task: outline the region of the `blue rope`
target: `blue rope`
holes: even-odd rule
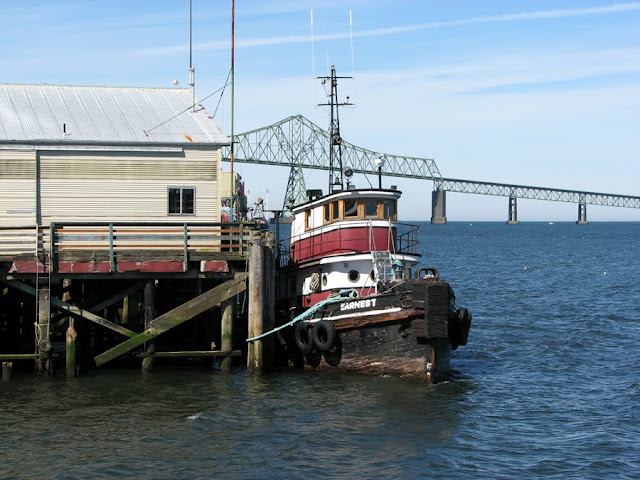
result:
[[[319,302],[289,322],[258,336],[247,339],[246,342],[252,342],[258,340],[285,328],[294,324],[311,316],[322,307],[328,304],[341,302],[349,298],[356,298],[358,294],[356,290],[352,289],[346,289],[339,292],[338,296],[328,298]]]

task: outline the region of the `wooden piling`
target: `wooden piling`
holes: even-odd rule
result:
[[[50,354],[52,347],[49,339],[50,305],[50,292],[49,288],[42,288],[37,292],[38,298],[38,314],[37,335],[38,343],[37,348],[42,355],[36,360],[36,368],[38,373],[45,373],[52,375]]]
[[[77,335],[76,331],[74,327],[74,319],[69,317],[69,326],[66,332],[66,378],[74,378],[76,375],[76,343]]]
[[[249,309],[248,330],[249,338],[257,336],[273,328],[274,313],[272,312],[274,303],[273,297],[274,293],[275,263],[273,259],[273,235],[269,233],[254,232],[250,238],[249,271],[249,288],[248,299]],[[269,370],[273,364],[273,354],[274,350],[271,346],[274,338],[267,337],[263,339],[250,342],[248,346],[247,363],[247,369],[254,372],[263,373]]]
[[[13,363],[11,362],[2,362],[2,380],[7,380],[5,381],[11,380]]]
[[[138,334],[105,352],[94,357],[95,366],[100,366],[120,356],[145,343],[149,343],[159,335],[181,324],[242,292],[246,289],[245,283],[248,275],[243,273],[234,273],[234,278],[214,287],[206,292],[180,306],[173,309],[154,319],[147,330]]]
[[[153,366],[155,357],[156,350],[156,346],[154,342],[150,342],[146,350],[146,355],[142,361],[142,373],[149,373],[153,370]]]
[[[221,336],[221,351],[226,352],[232,351],[233,347],[233,324],[235,317],[235,297],[232,298],[222,303]],[[222,371],[230,371],[231,367],[231,357],[225,357],[222,361],[220,367]]]
[[[156,318],[156,288],[154,279],[146,282],[143,293],[144,297],[144,327],[145,331],[149,329],[151,322]],[[142,372],[147,373],[151,372],[153,368],[154,356],[151,355],[143,359],[142,366]],[[146,351],[151,354],[155,353],[155,342],[148,342]]]
[[[122,301],[122,305],[121,324],[124,325],[128,325],[129,321],[129,296],[125,296]]]

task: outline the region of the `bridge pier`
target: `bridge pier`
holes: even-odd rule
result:
[[[506,223],[511,225],[515,225],[519,224],[519,222],[517,216],[517,198],[514,196],[510,196],[509,198],[508,219]]]
[[[586,202],[581,201],[578,205],[578,219],[575,224],[582,225],[588,225],[587,216],[587,206]]]
[[[437,189],[432,192],[432,209],[431,224],[447,224],[446,211],[446,190]]]

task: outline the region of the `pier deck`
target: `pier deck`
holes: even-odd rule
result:
[[[0,360],[35,360],[37,372],[52,374],[58,367],[56,358],[73,357],[72,352],[64,352],[64,333],[76,320],[78,359],[83,366],[98,367],[117,360],[143,359],[143,368],[148,369],[154,358],[186,358],[197,359],[238,357],[246,353],[247,312],[238,310],[239,294],[246,291],[252,237],[265,238],[252,223],[121,223],[59,223],[46,226],[0,226],[0,283],[5,287],[0,298]]]

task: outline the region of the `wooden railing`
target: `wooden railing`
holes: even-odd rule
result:
[[[7,260],[47,254],[53,259],[68,259],[81,260],[85,258],[109,259],[113,263],[119,257],[138,258],[169,257],[198,260],[221,256],[244,257],[248,255],[249,245],[249,235],[254,225],[253,223],[200,223],[196,224],[138,223],[124,222],[120,223],[62,223],[39,227],[35,226],[0,227],[0,258]]]

